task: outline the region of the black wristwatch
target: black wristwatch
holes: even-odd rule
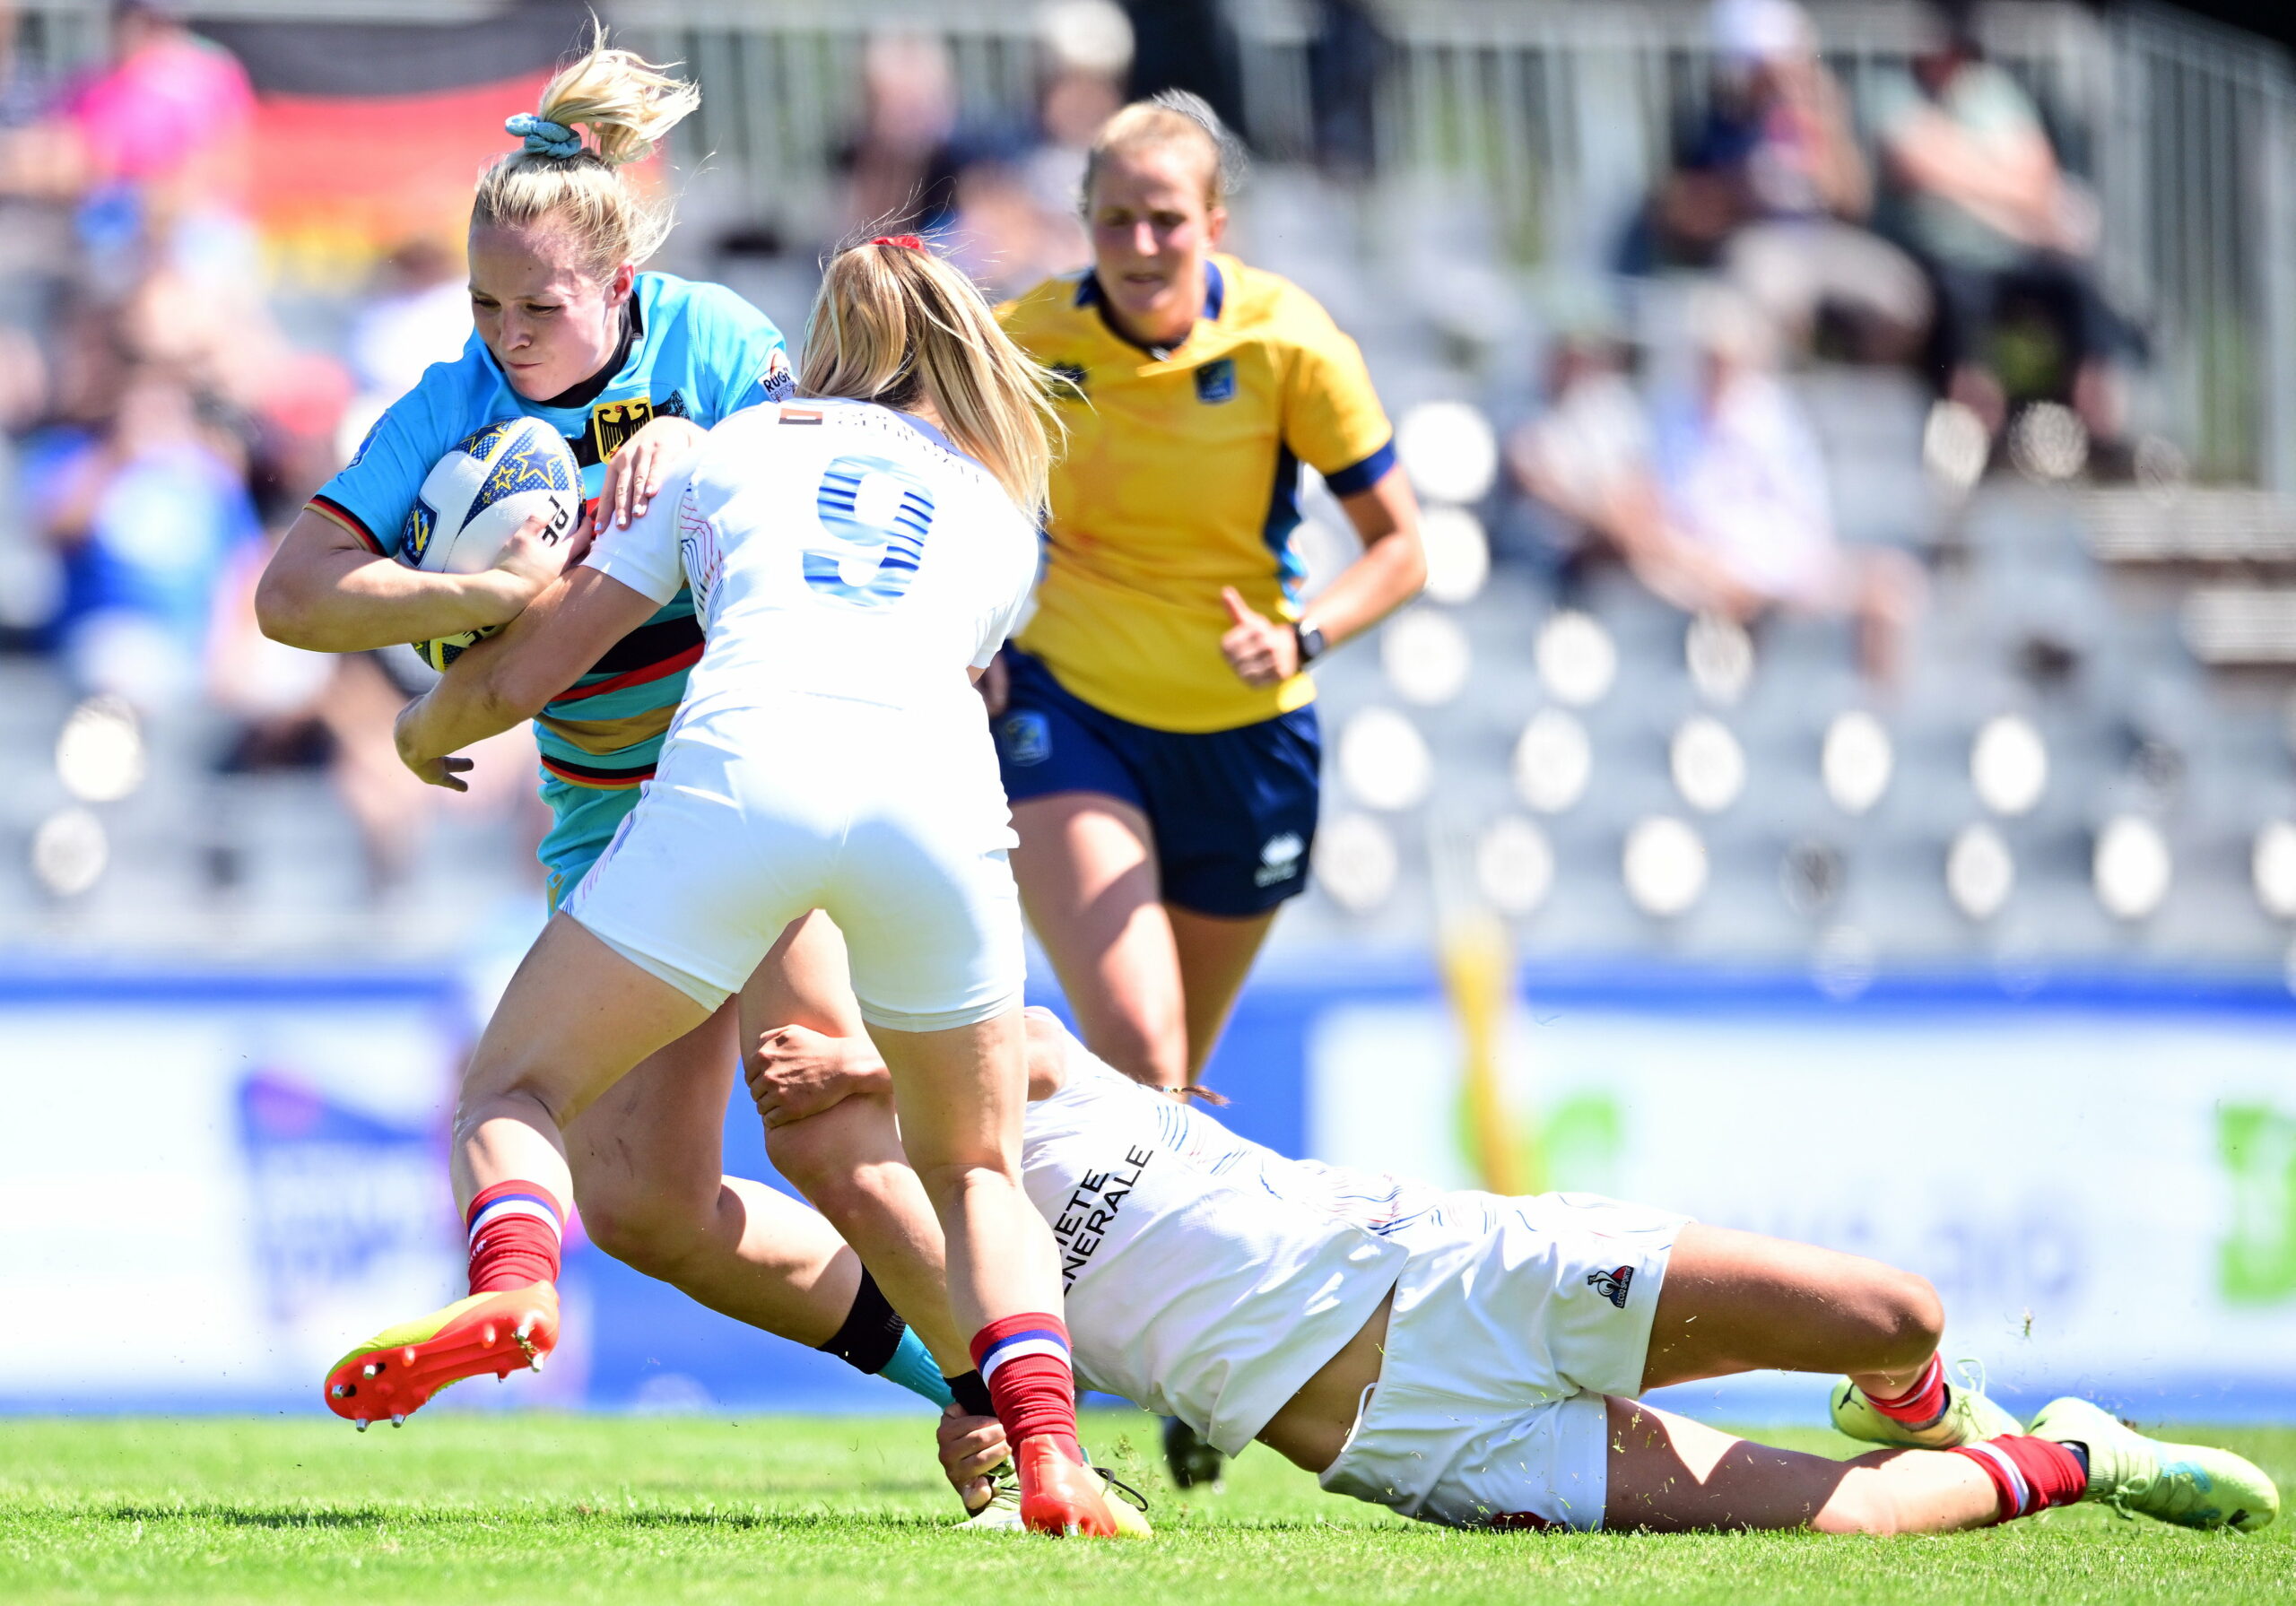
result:
[[[1300,667],[1303,668],[1313,662],[1326,651],[1326,642],[1320,628],[1304,620],[1293,624],[1293,631],[1298,649]]]

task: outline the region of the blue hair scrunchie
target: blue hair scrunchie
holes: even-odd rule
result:
[[[524,138],[526,152],[562,159],[578,156],[584,149],[582,138],[572,128],[534,114],[521,112],[506,119],[506,132]]]

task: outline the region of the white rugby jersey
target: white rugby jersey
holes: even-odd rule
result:
[[[1167,1143],[1194,1168],[1238,1186],[1295,1202],[1414,1248],[1422,1237],[1449,1244],[1462,1229],[1486,1230],[1497,1224],[1499,1210],[1509,1202],[1503,1196],[1479,1190],[1448,1190],[1414,1179],[1289,1157],[1233,1133],[1204,1109],[1140,1086],[1096,1057],[1072,1036],[1067,1038],[1067,1068],[1070,1078],[1098,1077],[1129,1089],[1152,1107]]]
[[[1405,1244],[1368,1230],[1323,1205],[1256,1183],[1230,1146],[1251,1149],[1202,1116],[1132,1081],[1072,1045],[1066,1087],[1029,1106],[1024,1124],[1023,1183],[1032,1202],[1052,1226],[1060,1259],[1075,1368],[1083,1383],[1196,1425],[1223,1454],[1239,1454],[1309,1378],[1363,1327],[1396,1282],[1409,1252]]]
[[[666,599],[689,582],[706,647],[689,681],[681,722],[797,692],[906,709],[970,699],[970,717],[980,717],[964,671],[987,666],[1018,619],[1035,578],[1038,530],[987,471],[924,421],[872,404],[814,399],[757,406],[726,418],[670,477],[644,516],[603,534],[585,562],[649,598]]]

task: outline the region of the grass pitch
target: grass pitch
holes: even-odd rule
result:
[[[1224,1494],[1181,1499],[1162,1479],[1151,1419],[1096,1413],[1085,1429],[1097,1455],[1151,1497],[1160,1537],[1149,1546],[1094,1545],[949,1532],[954,1502],[938,1476],[923,1419],[592,1419],[426,1413],[404,1429],[355,1436],[340,1423],[309,1419],[0,1420],[0,1602],[552,1602],[867,1603],[1185,1602],[1190,1606],[1297,1602],[1767,1602],[2296,1601],[2296,1523],[2253,1537],[2187,1532],[2085,1507],[1994,1531],[1938,1538],[1469,1534],[1424,1528],[1330,1496],[1263,1448],[1233,1465]],[[2296,1489],[2296,1430],[2192,1434],[2239,1449]],[[1765,1438],[1848,1454],[1849,1441],[1812,1431]]]

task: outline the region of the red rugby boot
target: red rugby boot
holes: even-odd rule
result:
[[[1015,1457],[1021,1492],[1022,1524],[1031,1532],[1057,1536],[1126,1537],[1111,1511],[1100,1478],[1090,1469],[1071,1459],[1048,1435],[1036,1435],[1022,1441]]]
[[[327,1374],[325,1391],[327,1408],[364,1430],[370,1422],[388,1417],[396,1426],[451,1383],[488,1373],[505,1378],[515,1368],[539,1372],[558,1341],[560,1313],[555,1286],[541,1282],[467,1297],[428,1315],[388,1328],[344,1356]]]

